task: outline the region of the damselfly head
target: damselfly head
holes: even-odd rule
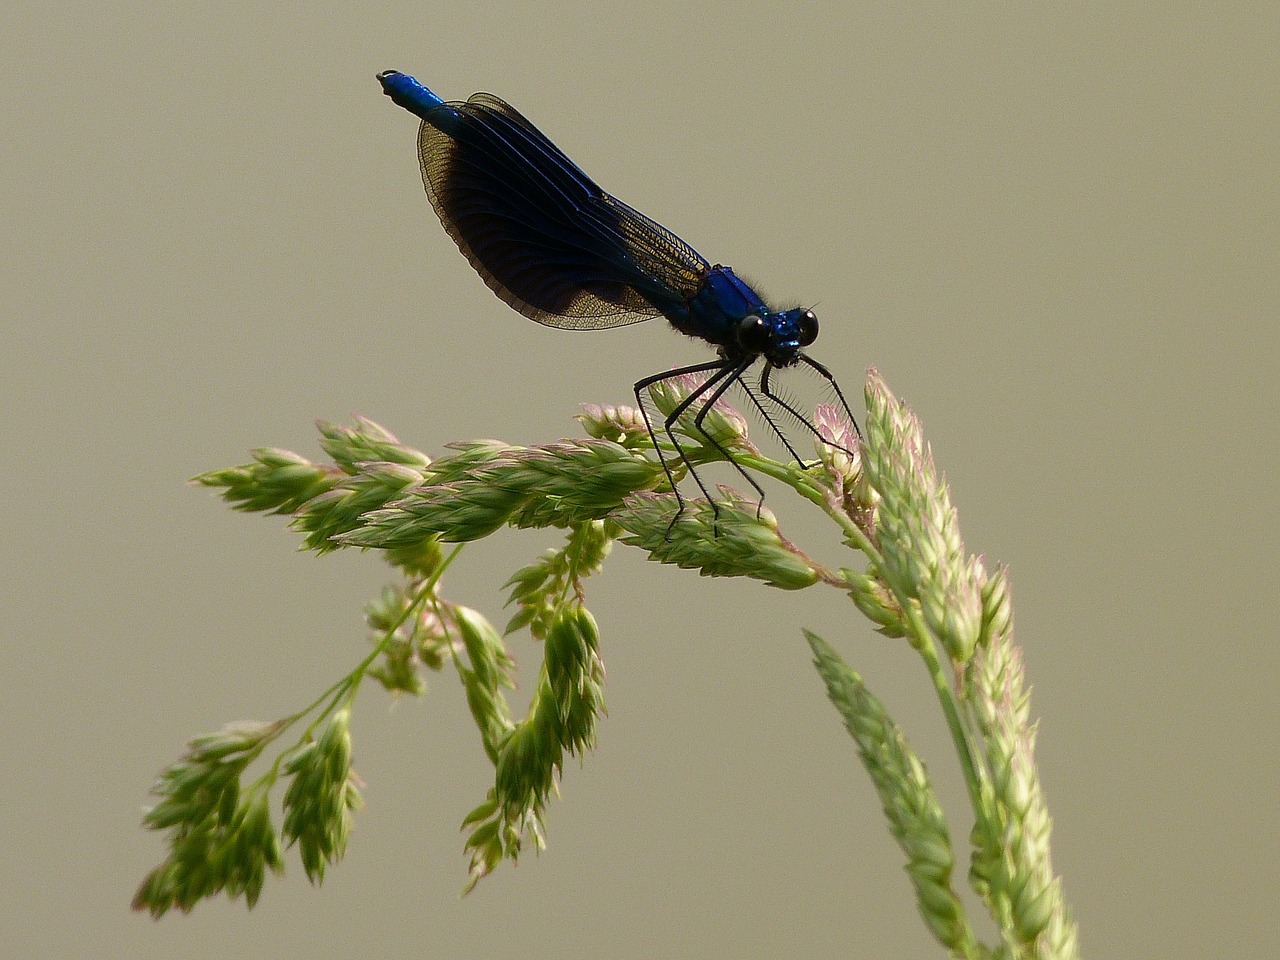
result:
[[[818,321],[813,311],[806,308],[795,308],[761,315],[749,314],[739,322],[736,332],[737,343],[743,354],[762,356],[771,364],[778,367],[788,367],[799,359],[801,349],[813,343],[818,335]]]

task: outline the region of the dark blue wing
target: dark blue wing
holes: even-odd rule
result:
[[[614,327],[682,310],[699,289],[709,264],[681,239],[604,191],[515,109],[493,95],[477,94],[467,101],[441,105],[440,123],[423,122],[419,136],[420,161],[428,195],[447,232],[493,291],[521,314],[546,325],[574,329]]]

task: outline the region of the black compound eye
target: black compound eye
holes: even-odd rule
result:
[[[811,310],[805,310],[797,317],[797,339],[800,346],[808,346],[816,340],[819,329],[817,317]]]
[[[739,322],[737,333],[737,339],[740,346],[745,350],[751,353],[762,353],[768,348],[770,339],[768,326],[762,317],[755,315],[748,315]]]

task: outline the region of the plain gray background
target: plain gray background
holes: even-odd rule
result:
[[[917,411],[951,484],[968,546],[1012,567],[1018,628],[1041,725],[1039,760],[1055,823],[1054,855],[1090,957],[1257,957],[1278,934],[1276,559],[1278,17],[1275,4],[680,3],[7,4],[0,35],[3,141],[0,246],[4,573],[2,953],[15,957],[859,957],[940,955],[924,932],[873,793],[808,661],[801,624],[832,640],[889,704],[938,780],[962,857],[969,825],[945,734],[923,672],[906,647],[873,634],[831,590],[789,594],[659,567],[620,547],[589,593],[603,632],[610,712],[595,755],[567,769],[544,855],[501,870],[464,901],[460,824],[490,776],[455,682],[438,678],[425,700],[390,703],[373,684],[362,690],[353,731],[368,802],[343,863],[313,890],[294,858],[252,913],[220,899],[156,923],[127,909],[135,884],[164,851],[137,823],[151,778],[192,736],[238,718],[270,719],[300,707],[365,652],[360,610],[387,576],[376,555],[305,556],[280,520],[237,515],[183,481],[271,444],[318,456],[311,420],[365,414],[431,453],[449,440],[488,436],[533,443],[577,434],[576,403],[626,401],[637,377],[708,354],[656,322],[593,335],[546,330],[509,311],[473,275],[437,223],[418,181],[413,120],[382,98],[373,74],[389,66],[414,72],[448,99],[490,89],[527,114],[605,187],[784,301],[815,304],[824,325],[814,351],[853,392],[872,363]],[[500,619],[500,582],[555,538],[506,532],[467,551],[446,591]],[[785,529],[828,561],[844,557],[821,518],[774,492]],[[526,678],[538,654],[515,638]]]

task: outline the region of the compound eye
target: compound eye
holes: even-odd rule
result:
[[[819,328],[817,317],[811,310],[804,310],[797,319],[797,340],[800,346],[808,346],[816,340]]]
[[[755,315],[748,315],[741,320],[738,326],[737,337],[739,345],[748,352],[757,354],[765,351],[769,344],[769,333],[767,324],[762,317]]]

